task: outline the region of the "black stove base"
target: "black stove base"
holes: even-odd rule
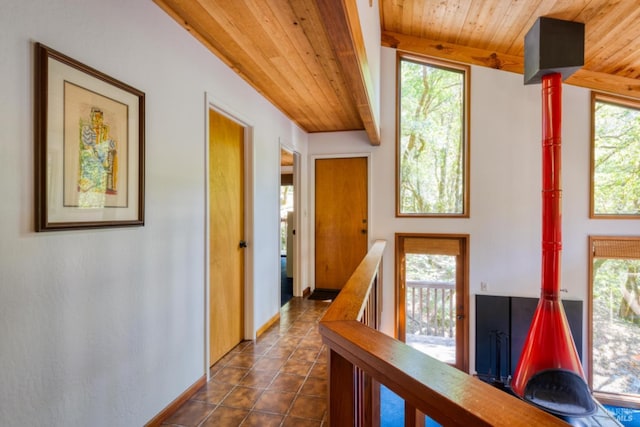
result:
[[[553,415],[561,419],[574,427],[625,427],[617,419],[598,402],[594,398],[594,402],[596,405],[596,411],[593,415],[578,417],[572,417],[560,416],[554,413]],[[490,376],[484,376],[478,375],[478,378],[515,397],[519,398],[511,389],[510,385],[505,383]]]

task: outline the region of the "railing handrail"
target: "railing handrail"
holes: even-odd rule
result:
[[[442,424],[448,426],[566,426],[563,421],[461,371],[426,355],[395,339],[355,321],[321,322],[320,330],[328,346],[399,396],[416,409]]]
[[[360,320],[366,305],[367,299],[371,291],[372,285],[381,262],[383,253],[387,242],[383,240],[376,240],[373,245],[341,290],[336,298],[330,306],[321,321],[350,320]]]
[[[439,289],[455,289],[455,282],[434,281],[414,280],[407,280],[406,283],[408,287],[422,288]]]
[[[325,343],[329,349],[329,414],[332,427],[353,426],[356,420],[366,420],[361,425],[372,425],[371,420],[376,418],[366,401],[363,406],[368,413],[361,415],[362,408],[352,409],[358,397],[344,390],[355,386],[352,370],[356,368],[374,382],[385,385],[405,401],[405,415],[409,417],[417,412],[423,413],[445,426],[530,426],[534,425],[557,426],[568,426],[565,422],[444,363],[438,361],[385,334],[363,324],[360,320],[380,271],[382,256],[386,242],[378,240],[360,264],[321,320],[319,329]],[[412,421],[407,418],[404,425],[408,425]]]

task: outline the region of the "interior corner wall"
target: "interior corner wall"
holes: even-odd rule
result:
[[[255,254],[252,265],[254,331],[279,311],[279,175],[279,139],[284,136],[296,150],[306,154],[307,136],[151,1],[105,0],[1,0],[0,47],[0,160],[0,195],[0,421],[2,426],[142,426],[205,374],[205,193],[205,93],[211,94],[233,112],[238,113],[253,127],[254,189],[252,248]],[[40,42],[146,93],[146,146],[145,225],[140,227],[34,233],[33,155],[34,42]]]
[[[392,336],[394,331],[395,270],[394,265],[394,233],[443,233],[466,234],[470,235],[469,302],[469,336],[470,367],[475,366],[475,294],[529,297],[540,297],[541,224],[541,85],[523,86],[523,75],[492,69],[472,66],[471,73],[470,152],[470,218],[399,218],[395,217],[396,81],[396,50],[384,46],[381,50],[381,145],[374,147],[368,144],[362,132],[309,134],[309,155],[371,152],[372,193],[370,199],[373,214],[370,220],[370,240],[383,239],[387,241],[383,272],[383,308],[382,329]],[[563,90],[563,252],[561,288],[566,290],[561,297],[586,302],[588,297],[588,235],[640,235],[640,220],[589,220],[590,90],[564,84]],[[487,292],[480,291],[480,281],[488,284]],[[586,338],[586,309],[582,333]],[[310,189],[314,183],[310,176]]]

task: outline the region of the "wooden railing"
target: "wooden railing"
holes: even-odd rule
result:
[[[424,413],[443,426],[568,426],[564,422],[465,373],[436,360],[377,330],[382,306],[381,295],[382,286],[381,277],[382,257],[386,242],[377,240],[321,320],[319,328],[324,342],[329,347],[329,419],[331,427],[355,426],[378,427],[380,422],[379,387],[382,383],[405,401],[405,426],[424,425]]]

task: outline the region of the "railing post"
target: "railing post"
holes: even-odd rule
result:
[[[425,427],[425,415],[420,411],[405,401],[404,404],[404,427]]]
[[[430,320],[431,314],[431,290],[430,288],[426,288],[427,300],[426,309],[427,329],[427,334],[429,334],[429,326],[431,322],[431,318]]]
[[[443,288],[441,291],[441,306],[442,304],[441,312],[441,316],[442,336],[446,335],[445,334],[446,329],[445,320],[445,315],[446,309],[445,311],[446,292]]]
[[[329,393],[328,397],[329,413],[329,425],[333,427],[353,427],[355,418],[354,393],[354,365],[333,350],[329,350]]]
[[[449,336],[452,337],[453,335],[454,324],[455,324],[457,317],[454,312],[453,309],[453,301],[456,294],[455,291],[451,291],[450,293],[449,291]]]
[[[367,376],[369,383],[369,407],[367,413],[370,419],[367,425],[373,427],[380,427],[381,410],[380,401],[380,383],[378,382],[368,375]]]
[[[423,319],[424,321],[422,309],[423,305],[423,289],[419,287],[419,301],[418,305],[419,309],[419,320],[420,318],[418,330],[420,335],[422,335],[423,327]],[[429,320],[427,316],[426,322],[427,321],[426,329],[428,332],[429,324]],[[427,305],[428,303],[428,293],[427,295]]]
[[[415,294],[416,290],[415,288],[412,288],[411,295],[411,316],[415,323],[416,316],[415,318],[415,310],[416,298]]]

